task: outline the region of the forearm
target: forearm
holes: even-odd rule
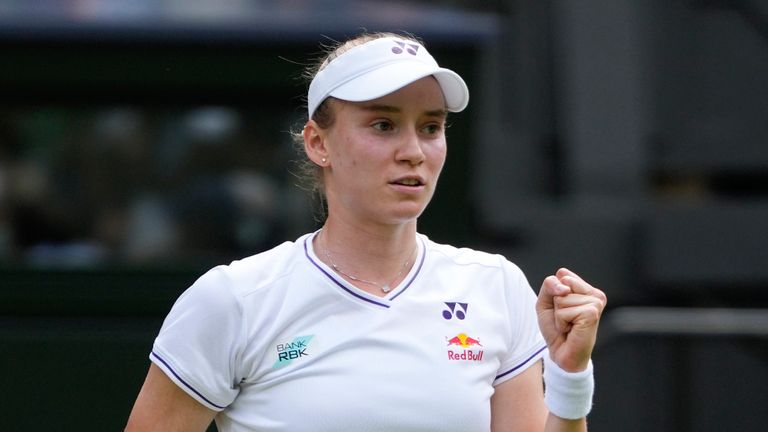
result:
[[[571,420],[561,418],[549,412],[545,426],[544,432],[587,432],[586,418]]]

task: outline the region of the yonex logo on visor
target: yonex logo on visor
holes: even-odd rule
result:
[[[421,45],[415,44],[407,44],[404,42],[396,41],[396,46],[392,47],[391,51],[396,54],[399,54],[403,52],[403,49],[406,49],[408,53],[413,55],[417,55],[417,52]]]
[[[434,76],[438,82],[445,98],[446,110],[456,112],[463,110],[467,105],[469,97],[467,86],[461,77],[449,69],[441,68],[424,47],[417,43],[393,37],[386,37],[373,40],[349,49],[331,61],[315,76],[310,85],[308,95],[308,115],[310,119],[318,106],[328,97],[354,102],[368,101],[384,96],[427,76]]]

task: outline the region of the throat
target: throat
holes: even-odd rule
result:
[[[371,263],[364,265],[355,262],[354,254],[346,253],[342,250],[331,250],[328,246],[327,238],[316,241],[317,245],[322,254],[323,261],[332,268],[334,272],[350,283],[363,290],[381,296],[388,294],[402,281],[413,266],[418,247],[414,244],[404,261],[388,271],[365,273],[354,269],[375,268],[381,269],[385,267],[384,263]],[[321,231],[320,236],[325,232]]]

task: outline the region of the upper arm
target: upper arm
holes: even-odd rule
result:
[[[544,403],[544,398],[541,361],[537,361],[520,374],[496,386],[495,391],[491,399],[491,432],[543,431],[548,415],[548,411]]]
[[[206,407],[190,396],[167,377],[163,371],[155,365],[151,364],[147,376],[130,415],[126,428],[126,432],[139,432],[162,431],[166,432],[183,431],[205,431],[217,413]]]

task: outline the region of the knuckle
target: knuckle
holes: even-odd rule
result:
[[[599,321],[600,317],[602,313],[602,307],[596,304],[590,304],[592,305],[588,309],[589,318],[595,322]]]
[[[601,303],[603,307],[607,304],[607,297],[605,293],[602,290],[595,288],[593,292],[593,297]]]

